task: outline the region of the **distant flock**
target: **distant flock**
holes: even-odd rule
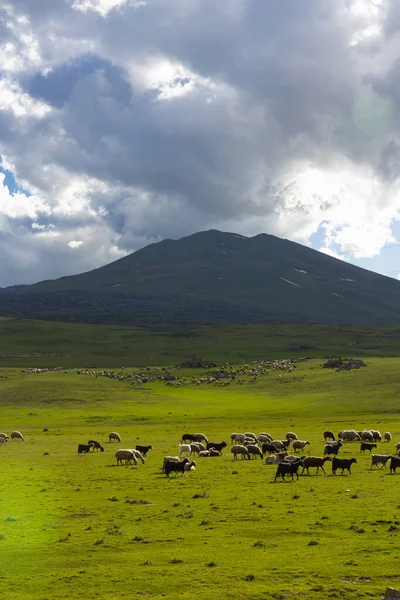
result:
[[[261,432],[257,436],[252,432],[232,433],[230,437],[231,447],[230,451],[234,461],[255,459],[258,457],[268,465],[273,464],[278,465],[274,480],[280,479],[285,480],[288,475],[292,481],[299,478],[299,470],[302,469],[300,474],[310,474],[310,469],[316,469],[316,475],[320,470],[326,475],[325,465],[330,460],[333,476],[339,471],[343,474],[346,470],[350,475],[352,465],[358,462],[356,458],[338,458],[339,451],[345,442],[360,442],[360,452],[370,451],[371,457],[371,468],[385,469],[389,461],[390,473],[396,473],[396,469],[400,467],[400,441],[395,446],[396,454],[372,454],[372,450],[377,448],[377,442],[391,443],[392,437],[390,432],[381,433],[374,429],[360,431],[352,429],[338,431],[337,439],[332,431],[327,430],[323,432],[325,443],[323,456],[299,456],[299,452],[311,443],[306,440],[299,440],[295,432],[287,432],[284,439],[274,439],[268,432]],[[225,441],[216,442],[208,440],[204,433],[184,433],[179,444],[179,456],[168,455],[163,457],[162,471],[168,477],[172,473],[184,475],[189,471],[195,470],[196,462],[188,457],[196,456],[201,458],[210,457],[219,457],[228,445]],[[115,453],[116,465],[145,464],[147,453],[152,449],[152,445],[136,445],[135,449],[118,449]],[[78,444],[78,454],[88,454],[95,451],[104,452],[104,447],[97,439]],[[4,446],[10,441],[24,441],[23,433],[14,430],[9,436],[5,433],[0,433],[0,446]],[[121,443],[121,436],[116,432],[109,432],[108,439],[110,443]],[[289,454],[290,447],[295,454]]]

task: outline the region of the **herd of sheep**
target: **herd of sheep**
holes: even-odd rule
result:
[[[257,436],[252,432],[232,433],[230,437],[231,446],[230,451],[234,461],[248,459],[265,459],[265,464],[277,465],[275,480],[280,476],[284,481],[286,476],[290,475],[292,480],[298,479],[300,469],[310,475],[310,469],[316,469],[316,475],[320,470],[325,474],[325,464],[330,460],[334,476],[338,471],[351,473],[351,466],[357,462],[356,458],[339,458],[338,454],[344,443],[360,442],[360,452],[370,451],[371,457],[371,467],[384,468],[390,463],[390,473],[395,473],[400,466],[400,441],[395,446],[396,454],[372,454],[372,450],[377,448],[377,442],[391,443],[392,437],[391,432],[385,432],[382,437],[379,431],[373,429],[360,431],[353,429],[349,430],[341,430],[336,437],[332,431],[327,430],[323,432],[325,443],[323,456],[314,456],[298,455],[311,443],[306,440],[299,440],[295,432],[288,432],[283,439],[276,439],[267,432],[261,432]],[[168,478],[171,472],[184,474],[196,469],[196,462],[189,459],[194,456],[202,458],[209,457],[219,457],[228,445],[225,441],[212,442],[202,433],[184,433],[179,444],[179,456],[169,455],[163,457],[162,470]],[[147,454],[152,446],[137,445],[134,449],[118,449],[115,453],[117,465],[145,464]],[[100,442],[95,439],[78,445],[78,454],[88,454],[97,450],[104,452],[104,448]],[[13,431],[9,436],[5,433],[0,433],[0,446],[4,446],[9,441],[24,441],[24,437],[20,431]],[[116,432],[109,432],[108,439],[110,443],[121,443],[121,436]]]

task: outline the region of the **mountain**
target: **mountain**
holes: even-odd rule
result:
[[[262,234],[249,238],[236,234],[213,230],[198,233],[178,240],[165,240],[148,246],[115,262],[86,273],[42,282],[32,285],[21,285],[0,289],[0,316],[21,316],[51,320],[96,323],[132,324],[145,326],[165,324],[197,324],[263,322],[294,322],[372,324],[387,323],[400,324],[400,282],[341,261],[299,244],[270,235]]]

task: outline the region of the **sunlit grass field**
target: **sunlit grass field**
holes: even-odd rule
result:
[[[378,443],[377,453],[391,453],[400,437],[399,358],[367,358],[367,368],[343,373],[324,369],[320,358],[301,363],[290,373],[272,371],[255,382],[221,388],[210,386],[167,387],[161,382],[139,385],[64,371],[30,374],[9,367],[0,370],[0,397],[1,431],[21,430],[26,442],[10,442],[0,449],[0,476],[3,490],[0,499],[0,590],[19,600],[54,600],[86,597],[114,599],[165,598],[317,598],[381,598],[387,585],[400,586],[400,476],[370,469],[370,455],[360,453],[359,444],[346,444],[340,455],[358,458],[351,475],[332,476],[328,461],[325,474],[304,476],[295,482],[273,482],[276,469],[260,460],[234,462],[229,447],[230,432],[267,431],[280,440],[287,431],[295,431],[301,439],[310,441],[305,454],[322,455],[324,429],[369,428],[392,432],[393,444]],[[185,432],[203,432],[213,441],[228,441],[226,455],[216,459],[198,458],[196,472],[168,479],[161,472],[162,456],[177,453],[181,435]],[[137,444],[153,444],[145,465],[117,467],[114,454],[117,447],[132,448]],[[76,447],[94,437],[103,443],[106,451],[78,457]],[[122,444],[108,442],[109,431],[120,432]]]

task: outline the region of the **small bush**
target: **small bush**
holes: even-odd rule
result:
[[[216,567],[218,565],[213,561],[212,561],[208,563],[207,562],[205,566],[212,568],[212,567]]]
[[[265,547],[265,545],[262,541],[258,540],[260,541],[257,541],[253,543],[253,547]]]
[[[319,545],[319,541],[314,539],[313,539],[309,541],[308,546],[314,546]]]
[[[253,574],[249,574],[244,577],[245,582],[246,581],[252,581],[256,578],[255,577]]]
[[[170,562],[170,564],[179,564],[183,563],[183,560],[177,558],[173,558]]]

